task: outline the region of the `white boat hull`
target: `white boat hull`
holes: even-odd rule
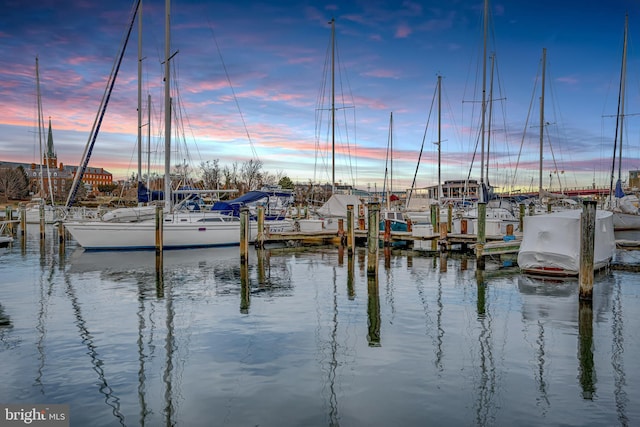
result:
[[[640,230],[640,215],[631,213],[613,212],[613,226],[616,231],[631,230]]]
[[[240,223],[239,218],[215,216],[208,216],[193,214],[171,215],[163,221],[163,249],[177,249],[240,245]],[[135,250],[154,249],[156,245],[155,219],[136,222],[72,221],[64,224],[71,236],[86,250]],[[272,223],[266,222],[272,232],[291,230],[293,226],[287,221],[277,221]],[[257,223],[252,221],[250,225],[250,231],[249,242],[254,241],[257,235]]]
[[[580,269],[581,210],[570,210],[562,212],[524,217],[524,230],[517,261],[521,270],[527,273],[536,274],[564,276],[577,276]],[[597,210],[596,215],[594,246],[594,270],[598,270],[607,266],[615,253],[615,239],[613,227],[612,212]]]

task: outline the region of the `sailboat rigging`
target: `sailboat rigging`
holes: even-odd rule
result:
[[[171,160],[171,120],[172,116],[170,74],[171,61],[176,53],[171,53],[170,22],[170,0],[166,0],[165,32],[164,89],[165,117],[165,152],[163,244],[163,249],[174,249],[202,247],[238,245],[240,241],[240,221],[238,216],[213,209],[201,210],[199,205],[191,210],[184,204],[193,200],[188,197],[174,206],[172,202],[171,176],[170,172]],[[69,221],[64,223],[65,227],[85,250],[114,250],[155,249],[155,218],[119,218],[105,219],[106,214],[98,221]],[[290,231],[293,227],[289,220],[280,218],[275,220],[264,220],[272,231]],[[250,221],[250,242],[257,234],[257,221]],[[175,190],[174,194],[183,194],[187,191],[193,195],[193,190]],[[265,197],[270,198],[270,194],[264,193]]]
[[[640,229],[640,201],[637,196],[633,194],[625,195],[622,185],[622,177],[621,173],[625,110],[625,95],[627,59],[628,31],[628,14],[625,18],[623,49],[620,77],[618,103],[613,151],[610,183],[609,202],[609,206],[613,213],[613,222],[615,230],[636,230]],[[613,183],[616,170],[617,165],[617,178],[614,190]]]

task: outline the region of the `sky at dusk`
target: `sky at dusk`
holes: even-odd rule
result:
[[[364,189],[381,189],[386,170],[393,173],[393,190],[409,188],[415,176],[416,187],[437,184],[438,115],[440,119],[441,179],[480,179],[479,139],[483,58],[483,0],[417,1],[368,0],[336,2],[310,1],[171,1],[172,77],[175,112],[173,164],[188,161],[195,172],[202,162],[218,160],[223,167],[259,159],[265,171],[286,176],[297,182],[331,182],[330,100],[327,67],[331,38],[330,19],[335,18],[336,55],[335,88],[336,107],[335,180]],[[546,49],[543,186],[562,187],[609,186],[617,115],[625,15],[630,15],[622,173],[625,180],[629,169],[640,169],[640,59],[635,42],[640,39],[640,3],[630,0],[566,2],[543,0],[534,2],[490,1],[486,69],[487,101],[491,113],[488,161],[489,182],[498,187],[537,188],[539,169],[540,112],[542,51]],[[39,58],[41,102],[45,120],[51,119],[58,161],[71,165],[79,164],[112,69],[131,18],[134,0],[93,1],[89,0],[2,0],[0,19],[0,160],[32,163],[39,157],[37,124],[35,57]],[[119,180],[137,171],[137,71],[138,27],[136,21],[93,152],[89,166],[106,168]],[[151,169],[162,172],[164,21],[165,0],[144,0],[142,16],[144,158],[147,150],[147,129],[151,129]],[[440,110],[435,97],[438,76],[442,76]],[[150,128],[147,124],[147,97],[151,98]]]

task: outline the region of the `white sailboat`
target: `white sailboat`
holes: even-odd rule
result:
[[[640,230],[640,201],[636,195],[632,194],[626,195],[622,189],[621,170],[625,111],[625,96],[626,74],[628,26],[628,16],[625,16],[625,20],[623,50],[619,94],[618,112],[616,126],[616,133],[614,141],[612,168],[611,173],[609,206],[613,213],[613,221],[615,230]],[[614,190],[613,184],[616,163],[617,161],[617,179]]]
[[[52,142],[51,123],[49,123],[49,129],[47,145],[47,150],[43,156],[43,117],[40,87],[39,66],[39,61],[37,56],[35,62],[36,86],[37,110],[37,123],[38,129],[37,131],[40,157],[39,176],[39,192],[42,197],[35,197],[25,206],[26,223],[40,223],[41,216],[43,215],[45,223],[50,224],[56,222],[56,210],[54,206],[53,191],[51,180],[49,157]],[[47,194],[52,199],[49,205],[45,198]],[[45,186],[45,167],[48,187],[48,192]],[[45,163],[43,168],[43,162]]]
[[[171,117],[170,64],[172,56],[170,49],[170,0],[166,0],[166,21],[164,76],[165,120],[165,170],[164,187],[165,201],[163,217],[163,248],[171,249],[238,245],[240,241],[240,222],[239,217],[209,210],[196,211],[175,209],[170,196],[172,192],[170,177],[171,153]],[[63,224],[75,240],[86,250],[134,250],[155,248],[155,219],[137,219],[133,222],[100,220],[86,221],[67,221]],[[282,231],[292,229],[291,222],[284,220],[266,222],[272,231]],[[250,241],[257,236],[257,223],[252,220],[250,228]]]

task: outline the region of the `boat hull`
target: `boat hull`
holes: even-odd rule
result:
[[[616,231],[631,230],[640,230],[640,214],[625,213],[619,212],[613,212],[613,226]]]
[[[581,229],[580,222],[582,210],[571,210],[562,212],[524,217],[524,230],[517,261],[520,268],[524,273],[548,276],[578,276],[580,269],[580,247]],[[612,213],[598,210],[596,216],[594,247],[594,270],[599,270],[607,266],[615,253],[615,239],[613,227]]]

